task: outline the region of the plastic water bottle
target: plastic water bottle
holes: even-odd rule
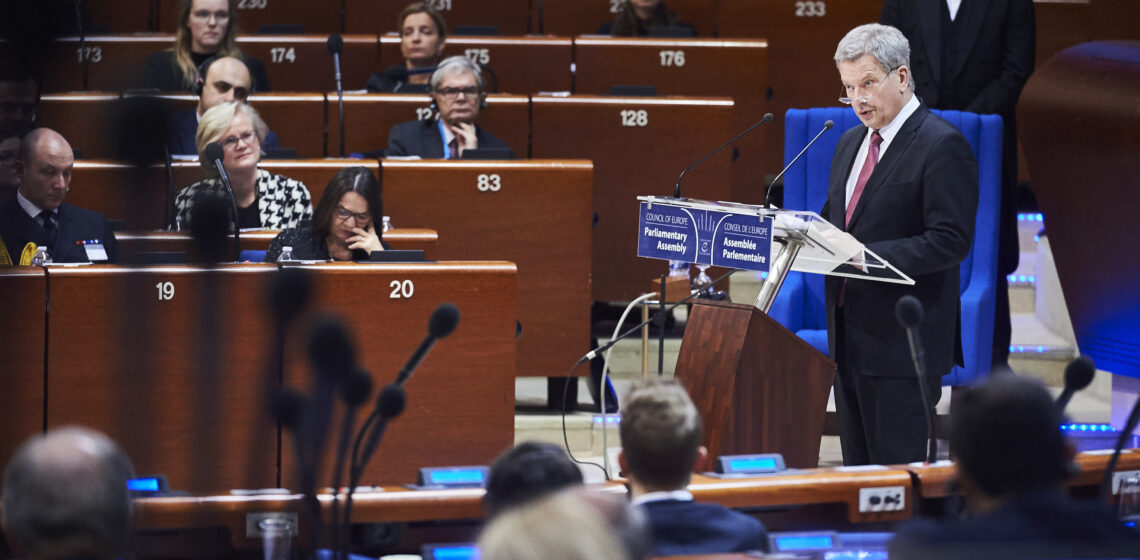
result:
[[[175,219],[174,228],[174,232],[181,232],[183,228],[183,219],[181,215],[177,215]]]
[[[383,216],[382,221],[382,232],[389,232],[392,228],[390,218],[389,216]]]
[[[31,266],[43,266],[52,263],[52,260],[46,248],[41,246],[37,248],[37,250],[31,261]]]
[[[285,246],[282,251],[277,260],[278,263],[288,262],[295,261],[294,257],[293,250],[291,246]]]

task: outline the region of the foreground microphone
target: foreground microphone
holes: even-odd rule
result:
[[[345,157],[345,121],[341,70],[340,63],[340,56],[343,51],[344,41],[340,35],[335,33],[330,35],[327,41],[327,46],[329,53],[333,56],[335,76],[336,88],[338,99],[340,134],[340,156]]]
[[[680,175],[676,183],[673,198],[680,198],[681,188],[681,182],[684,176],[690,171],[717,153],[731,145],[758,127],[771,121],[774,117],[772,113],[766,113],[762,119],[734,137],[723,145],[717,148],[684,170]]]
[[[443,303],[433,311],[429,321],[428,332],[424,339],[405,365],[400,371],[395,382],[400,385],[404,384],[425,357],[437,340],[446,337],[452,333],[457,326],[460,316],[459,308],[451,303]]]
[[[771,190],[776,183],[805,152],[821,137],[824,132],[833,128],[834,124],[833,120],[828,120],[824,123],[824,127],[819,132],[781,171],[770,183],[766,190],[764,202],[764,206],[771,208],[770,201]]]
[[[1113,474],[1120,455],[1125,444],[1132,437],[1132,433],[1140,420],[1140,398],[1137,399],[1124,425],[1120,432],[1111,457],[1106,467],[1100,491],[1100,495],[1101,503],[1103,503],[1107,496],[1111,494],[1113,483]]]
[[[1094,377],[1096,369],[1093,361],[1087,357],[1081,356],[1071,361],[1066,367],[1064,373],[1064,388],[1056,402],[1058,412],[1063,413],[1072,396],[1077,392],[1085,388],[1090,384]]]
[[[234,261],[237,262],[240,257],[240,229],[238,221],[239,211],[234,192],[223,165],[224,155],[224,150],[220,142],[212,142],[207,145],[203,151],[203,156],[207,162],[213,164],[226,191],[230,198],[232,204],[234,240]]]
[[[896,317],[901,326],[906,329],[912,358],[915,366],[927,429],[927,452],[926,463],[932,463],[936,461],[936,446],[933,410],[929,403],[927,381],[925,367],[925,354],[917,327],[923,318],[923,309],[918,299],[911,295],[907,295],[900,298],[896,304]]]

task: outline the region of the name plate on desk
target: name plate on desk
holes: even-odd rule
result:
[[[769,270],[772,240],[772,221],[770,216],[760,216],[708,209],[666,204],[659,202],[650,203],[642,201],[640,206],[639,225],[638,256],[643,257],[765,272]]]

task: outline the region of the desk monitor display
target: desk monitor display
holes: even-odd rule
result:
[[[508,160],[513,159],[511,151],[507,149],[497,148],[477,148],[473,149],[467,149],[463,151],[461,159],[466,160]]]
[[[166,495],[170,493],[170,488],[167,478],[163,475],[150,475],[128,479],[127,484],[127,489],[132,496],[139,497],[149,497]]]
[[[417,485],[423,488],[484,488],[489,475],[489,467],[483,466],[462,466],[458,467],[429,467],[421,468],[418,474]]]
[[[716,465],[716,473],[721,474],[769,474],[785,471],[786,467],[782,454],[759,454],[757,455],[742,455],[722,456],[718,457]]]
[[[383,251],[371,251],[369,258],[369,262],[425,262],[425,250],[385,250]]]
[[[421,555],[424,560],[476,560],[480,557],[478,549],[474,543],[450,543],[448,544],[425,544],[421,549]]]

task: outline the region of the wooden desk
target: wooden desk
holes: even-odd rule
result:
[[[0,462],[6,465],[14,452],[24,440],[43,431],[43,399],[45,378],[44,355],[46,344],[46,297],[47,283],[44,269],[27,267],[0,268],[0,293],[7,294],[4,313],[5,319],[0,322],[0,339],[5,341],[3,373],[0,377],[0,406],[5,418],[0,424]],[[22,248],[9,248],[13,261],[18,260]]]
[[[612,22],[621,3],[609,0],[543,0],[544,22],[540,29],[538,19],[539,15],[537,10],[532,10],[532,31],[556,35],[578,35],[595,33],[603,22]],[[713,17],[715,13],[708,0],[670,0],[667,7],[679,16],[682,21],[693,24],[699,37],[712,37],[715,33]]]
[[[700,156],[711,151],[762,118],[766,112],[774,112],[777,119],[783,117],[769,105],[766,95],[769,72],[768,43],[763,39],[740,40],[667,39],[579,37],[575,39],[576,94],[606,94],[612,85],[653,85],[659,95],[714,96],[729,96],[735,101],[732,125],[724,135],[705,142],[681,136],[698,156],[688,161],[678,160],[686,166]],[[740,155],[732,164],[733,201],[759,204],[763,198],[762,178],[765,173],[779,173],[783,133],[770,123],[736,143],[734,152]]]
[[[327,48],[328,34],[316,35],[279,35],[275,36],[249,35],[239,37],[236,42],[243,51],[260,60],[265,66],[273,92],[335,91],[335,71],[333,58]],[[373,35],[343,35],[344,50],[340,58],[343,90],[362,89],[369,76],[378,70],[380,53],[377,36]],[[326,2],[276,2],[277,5],[314,6],[324,12],[334,12]],[[308,32],[309,20],[299,20],[292,23],[304,23]]]
[[[917,466],[911,465],[897,466],[911,472],[915,482],[915,491],[920,499],[943,498],[953,494],[951,485],[957,478],[956,467],[952,464],[941,464],[930,466]],[[1110,455],[1103,453],[1090,453],[1086,452],[1077,454],[1074,462],[1077,469],[1077,473],[1066,481],[1066,485],[1077,491],[1090,488],[1099,489]],[[1115,470],[1120,472],[1140,469],[1140,449],[1126,450],[1121,456]],[[1116,501],[1114,496],[1111,500]]]
[[[103,266],[48,269],[48,284],[52,289],[47,366],[47,428],[78,423],[104,431],[121,444],[140,473],[165,473],[174,487],[200,493],[276,486],[282,481],[292,484],[292,443],[278,450],[276,425],[270,421],[263,402],[272,330],[262,295],[276,267],[269,265],[228,265],[212,270],[183,267],[126,268]],[[365,475],[365,484],[413,482],[418,466],[486,463],[512,443],[513,428],[514,317],[516,270],[513,264],[496,262],[313,266],[316,298],[311,308],[341,314],[355,336],[359,363],[373,373],[377,386],[389,382],[420,339],[431,311],[442,301],[455,301],[464,315],[453,337],[440,342],[408,385],[409,408],[387,433],[384,449],[399,449],[401,453],[380,454]],[[308,373],[303,324],[290,333],[287,384],[305,389]]]
[[[138,85],[143,65],[149,55],[171,47],[174,40],[173,34],[132,34],[128,35],[91,35],[86,38],[86,55],[89,61],[89,77],[88,90],[117,92]],[[42,88],[44,93],[82,90],[83,62],[79,52],[80,44],[79,38],[72,36],[58,39],[49,45],[44,67],[52,70],[44,73]]]
[[[117,0],[112,2],[86,2],[82,6],[91,23],[100,26],[105,26],[106,31],[113,33],[134,33],[151,31],[151,0]]]
[[[529,94],[543,92],[568,91],[572,90],[573,76],[571,72],[572,56],[572,40],[568,37],[542,37],[461,36],[448,37],[443,56],[466,55],[474,61],[490,68],[494,74],[483,72],[490,91],[497,80],[499,93]],[[387,67],[403,63],[399,36],[381,36],[380,41],[382,67]]]
[[[721,98],[636,98],[585,96],[557,97],[536,95],[532,99],[532,154],[541,158],[588,158],[594,161],[594,211],[598,218],[594,230],[593,299],[599,301],[630,301],[645,291],[645,282],[666,271],[667,263],[636,257],[638,195],[670,194],[680,172],[730,137],[734,106],[732,100]],[[730,198],[730,156],[727,149],[687,175],[682,186],[683,195],[697,199],[726,200]]]
[[[442,0],[435,3],[448,25],[449,36],[453,34],[456,26],[495,26],[499,35],[521,35],[529,32],[528,28],[530,9],[530,0]],[[398,17],[406,2],[378,2],[374,0],[345,0],[345,32],[350,33],[379,33],[398,31],[399,22]]]
[[[589,326],[591,269],[591,230],[594,184],[593,164],[585,161],[447,162],[383,161],[385,209],[396,221],[431,227],[439,232],[439,242],[434,252],[440,259],[504,259],[518,264],[519,276],[517,316],[523,329],[518,342],[517,376],[563,376],[570,366],[589,349]]]
[[[190,235],[185,232],[157,231],[134,231],[115,233],[123,257],[128,263],[131,257],[141,252],[181,252],[190,255],[195,251],[194,242]],[[384,241],[390,244],[394,250],[423,250],[428,259],[434,259],[434,248],[438,240],[438,234],[434,229],[394,229],[384,233]],[[240,236],[242,250],[267,250],[271,242],[278,234],[279,230],[243,231]]]
[[[36,112],[37,125],[54,129],[64,136],[74,149],[80,150],[84,159],[119,158],[119,131],[122,127],[120,96],[118,92],[93,92],[83,93],[43,94]]]
[[[345,94],[346,144],[346,153],[357,153],[387,148],[389,134],[393,126],[403,122],[426,119],[433,116],[428,107],[431,101],[428,95],[386,94]],[[518,158],[530,157],[530,102],[528,97],[519,95],[490,95],[487,99],[488,107],[481,111],[478,124],[506,143]],[[335,156],[339,149],[339,111],[336,93],[328,93],[327,113],[328,131],[328,153]]]

